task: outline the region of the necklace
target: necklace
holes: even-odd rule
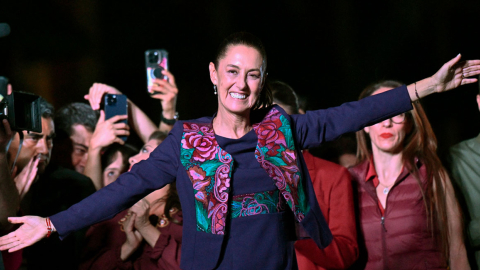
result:
[[[393,184],[389,186],[387,186],[383,184],[380,182],[378,183],[384,187],[383,192],[383,194],[388,194],[390,190],[393,185]]]

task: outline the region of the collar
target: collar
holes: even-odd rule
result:
[[[369,160],[368,163],[368,167],[366,176],[365,180],[366,182],[372,179],[378,178],[374,164],[373,159],[373,155],[371,155]]]

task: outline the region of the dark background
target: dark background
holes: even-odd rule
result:
[[[267,48],[269,77],[287,82],[301,95],[307,98],[311,109],[325,108],[357,99],[359,92],[369,83],[383,79],[394,79],[409,83],[433,75],[442,64],[461,53],[464,59],[479,59],[480,55],[478,43],[480,0],[457,1],[447,0],[425,1],[412,0],[398,1],[222,1],[137,1],[133,2],[82,0],[72,1],[51,0],[47,1],[2,1],[0,5],[0,21],[9,23],[13,32],[7,37],[0,39],[0,75],[8,76],[15,90],[29,91],[43,96],[57,108],[70,102],[81,101],[93,82],[102,82],[116,87],[130,98],[158,123],[161,109],[157,100],[150,99],[146,91],[144,51],[148,49],[163,48],[169,51],[170,69],[175,76],[179,90],[178,109],[182,120],[213,114],[217,106],[208,72],[208,66],[220,41],[233,31],[249,31],[261,38]],[[480,115],[475,99],[478,89],[478,83],[449,93],[429,96],[422,101],[439,140],[439,150],[442,154],[448,147],[462,140],[476,136],[480,129]]]

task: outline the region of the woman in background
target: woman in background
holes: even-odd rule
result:
[[[83,253],[80,269],[148,269],[179,269],[182,234],[182,212],[175,184],[171,184],[146,196],[129,209],[121,212],[111,219],[91,226],[86,235],[86,247]],[[149,140],[142,148],[139,153],[129,159],[130,167],[142,160],[147,159],[150,154],[166,137],[165,133],[157,131],[151,135]],[[117,155],[121,152],[110,150]],[[109,171],[107,166],[104,176]],[[117,174],[112,172],[112,176]]]
[[[101,156],[102,182],[104,187],[116,180],[120,175],[128,170],[130,166],[129,161],[130,157],[134,156],[138,151],[131,146],[127,144],[123,145],[117,144],[119,143],[114,143],[107,147],[105,151]]]
[[[360,226],[360,236],[359,245],[361,249],[360,258],[356,265],[360,268],[371,269],[448,269],[469,269],[462,236],[461,215],[450,180],[436,153],[437,143],[434,133],[420,103],[414,101],[413,110],[395,116],[357,132],[358,152],[359,164],[350,169],[358,189],[358,215]],[[360,99],[387,91],[403,84],[395,81],[383,81],[367,87],[360,95]]]

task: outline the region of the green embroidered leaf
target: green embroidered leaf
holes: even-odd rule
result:
[[[282,121],[282,125],[281,128],[288,127],[286,128],[290,129],[290,124],[286,117],[284,115],[280,115],[280,118],[279,116],[281,123]]]
[[[265,155],[265,153],[266,153],[270,150],[265,146],[260,148],[262,153]]]
[[[195,201],[196,213],[197,225],[197,229],[198,229],[205,232],[210,232],[209,227],[210,222],[209,221],[206,209],[204,209],[204,207],[202,203],[196,200]]]
[[[287,165],[283,160],[281,157],[274,156],[272,157],[268,157],[267,160],[271,162],[273,164],[277,166],[285,166]]]
[[[201,163],[200,167],[206,172],[206,176],[214,176],[217,169],[222,163],[217,160],[206,160],[205,162]]]
[[[193,154],[194,148],[190,149],[183,149],[182,147],[180,159],[183,166],[186,168],[189,167],[186,165],[190,164],[190,161]]]

